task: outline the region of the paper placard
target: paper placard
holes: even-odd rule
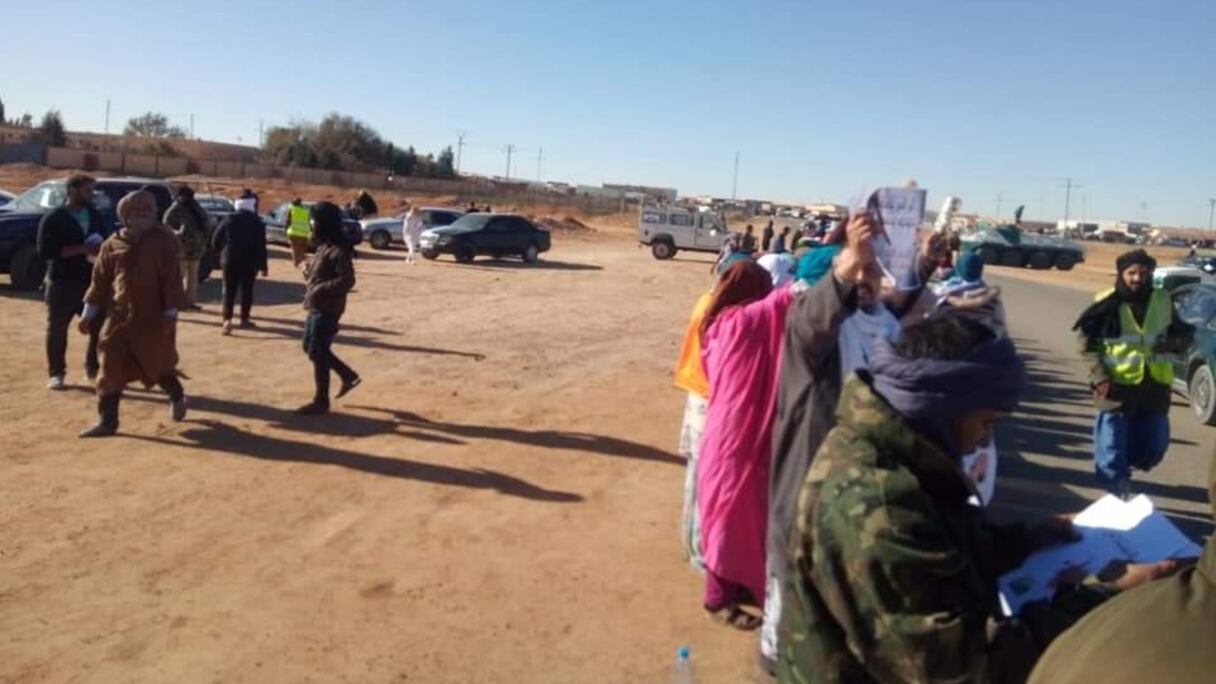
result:
[[[924,219],[926,196],[925,189],[910,187],[884,187],[874,191],[866,201],[866,210],[880,222],[884,233],[874,240],[874,251],[879,262],[894,282],[896,289],[903,290],[914,289],[920,285],[917,266],[918,244],[918,232]]]

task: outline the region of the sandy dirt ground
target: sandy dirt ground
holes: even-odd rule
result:
[[[661,263],[610,228],[589,238],[555,236],[555,248],[538,268],[488,260],[464,267],[447,260],[407,268],[400,252],[363,253],[337,350],[366,380],[326,418],[297,418],[290,412],[311,394],[311,372],[300,346],[302,288],[281,250],[275,250],[270,280],[259,282],[258,330],[220,337],[217,282],[203,286],[205,311],[182,315],[178,340],[192,406],[185,424],[170,423],[162,395],[133,388],[123,403],[121,437],[82,443],[74,435],[94,419],[94,399],[82,378],[83,339],[72,333],[68,392],[53,395],[44,390],[43,304],[0,285],[5,344],[0,349],[0,421],[5,425],[0,478],[0,682],[663,682],[679,645],[691,646],[704,683],[755,680],[755,636],[715,626],[700,609],[701,578],[680,559],[679,526],[684,463],[675,450],[684,397],[670,385],[670,372],[692,303],[708,282],[708,256]]]

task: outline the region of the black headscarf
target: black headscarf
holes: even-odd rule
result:
[[[1143,323],[1152,290],[1151,279],[1138,290],[1132,291],[1124,282],[1123,273],[1129,268],[1135,265],[1143,265],[1153,272],[1157,265],[1157,261],[1141,248],[1124,253],[1116,261],[1117,272],[1114,292],[1091,305],[1081,315],[1073,326],[1073,330],[1080,330],[1085,336],[1093,339],[1119,337],[1121,333],[1119,306],[1124,303],[1128,304],[1137,320]]]

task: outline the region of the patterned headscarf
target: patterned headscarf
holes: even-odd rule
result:
[[[155,226],[159,221],[156,198],[152,193],[145,190],[138,190],[128,194],[119,201],[116,212],[125,229],[136,234]]]

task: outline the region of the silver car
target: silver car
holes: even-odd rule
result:
[[[406,214],[403,213],[389,218],[377,218],[360,221],[364,240],[370,244],[374,249],[381,250],[387,249],[392,245],[404,245],[403,224]],[[428,207],[421,207],[423,230],[450,225],[465,214],[461,210],[447,208]]]

